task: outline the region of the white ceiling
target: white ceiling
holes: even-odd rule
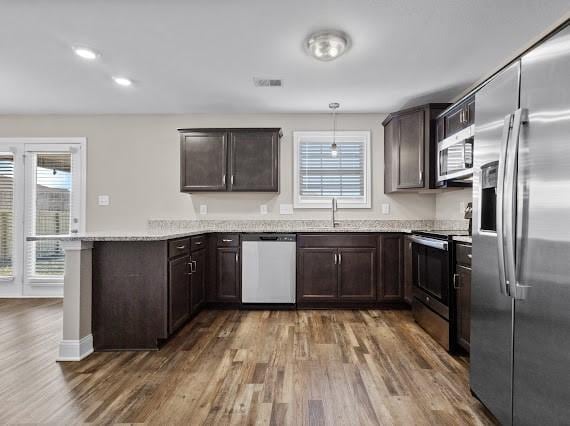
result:
[[[196,112],[325,112],[330,101],[340,101],[342,112],[388,112],[420,101],[447,101],[490,72],[570,10],[570,0],[193,0],[118,0],[64,1],[0,0],[0,113],[173,113]],[[340,29],[349,33],[353,41],[352,50],[334,62],[319,62],[307,56],[303,49],[303,40],[311,31],[324,28]],[[71,45],[89,45],[103,55],[96,63],[85,62],[73,54]],[[253,77],[283,78],[283,88],[254,88]],[[111,75],[131,76],[137,84],[131,88],[120,88],[112,82]]]

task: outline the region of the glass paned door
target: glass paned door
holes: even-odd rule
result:
[[[82,224],[84,173],[82,166],[83,158],[82,154],[84,140],[76,138],[50,139],[45,138],[19,139],[0,138],[0,297],[44,296],[63,297],[64,253],[60,241],[27,241],[27,237],[33,235],[62,235],[82,231]]]
[[[64,144],[54,144],[43,146],[27,146],[25,154],[26,171],[25,228],[25,235],[65,235],[79,231],[80,219],[80,198],[77,194],[81,191],[80,151],[77,147]],[[56,240],[34,241],[25,243],[25,279],[24,292],[29,294],[50,291],[48,287],[53,286],[62,287],[64,271],[64,251],[60,242]]]

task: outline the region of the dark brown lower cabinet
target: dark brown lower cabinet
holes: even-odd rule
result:
[[[338,274],[336,261],[337,255],[337,249],[333,248],[299,248],[297,257],[298,261],[297,266],[298,277],[297,284],[297,297],[298,301],[335,301],[338,297]]]
[[[375,304],[378,299],[378,234],[299,234],[297,238],[298,249],[297,253],[297,304],[302,307],[327,307],[358,306],[358,304]]]
[[[407,237],[403,237],[403,271],[404,293],[404,301],[411,305],[413,298],[413,273],[412,250],[412,240]]]
[[[217,263],[217,297],[218,301],[227,302],[241,302],[240,251],[239,247],[218,247],[216,251]]]
[[[173,333],[184,324],[188,320],[190,313],[190,256],[186,255],[168,261],[168,265],[169,277],[168,281],[169,301],[169,333]]]
[[[454,284],[455,291],[456,319],[456,339],[458,346],[467,351],[470,351],[470,327],[471,305],[471,270],[470,265],[460,264],[460,260],[458,259],[455,267]],[[463,246],[464,248],[469,246]]]
[[[403,288],[402,269],[403,271],[402,240],[400,234],[387,234],[379,236],[380,254],[380,271],[379,294],[378,299],[387,302],[391,302],[402,301],[403,297]]]
[[[368,301],[372,301],[376,299],[376,258],[377,252],[375,248],[340,248],[338,251],[338,278],[339,298],[345,300]]]
[[[192,266],[192,270],[190,290],[190,301],[191,307],[190,311],[192,315],[196,314],[203,306],[206,300],[206,292],[207,252],[204,248],[195,252],[192,252],[191,258]]]

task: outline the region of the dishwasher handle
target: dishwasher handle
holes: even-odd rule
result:
[[[258,238],[262,241],[276,241],[278,240],[278,236],[261,236]]]
[[[448,250],[448,242],[440,240],[413,235],[408,238],[413,242],[422,245],[446,251]]]

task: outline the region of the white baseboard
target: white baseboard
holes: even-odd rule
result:
[[[80,340],[61,340],[59,347],[59,355],[56,361],[79,361],[85,358],[90,355],[94,351],[93,346],[93,338],[92,334],[87,335]]]

